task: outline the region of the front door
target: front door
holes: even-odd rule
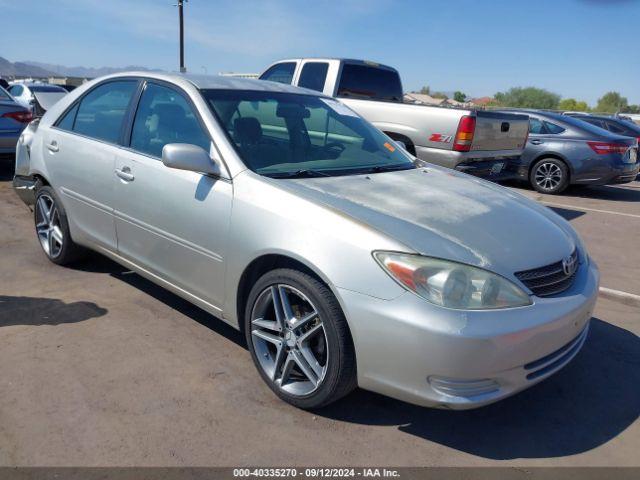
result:
[[[200,120],[194,107],[182,93],[168,86],[149,82],[143,91],[133,123],[129,148],[121,150],[116,159],[116,200],[115,219],[119,254],[178,288],[198,297],[217,309],[222,306],[224,286],[224,260],[232,199],[232,184],[228,181],[194,172],[168,168],[161,162],[162,148],[168,143],[185,143],[198,145],[210,151],[211,140]]]

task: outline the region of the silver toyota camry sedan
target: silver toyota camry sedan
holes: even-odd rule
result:
[[[23,132],[17,149],[15,190],[34,211],[35,233],[48,259],[60,265],[75,261],[85,248],[100,252],[243,331],[258,372],[270,388],[285,401],[304,409],[329,404],[357,386],[416,404],[457,409],[477,407],[507,397],[554,374],[575,356],[585,341],[598,290],[599,273],[574,229],[555,213],[504,188],[463,174],[421,163],[343,104],[315,92],[263,81],[142,73],[116,74],[87,83],[64,98]]]

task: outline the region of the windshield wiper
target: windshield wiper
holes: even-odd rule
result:
[[[392,171],[406,170],[415,168],[414,164],[388,164],[386,165],[379,165],[373,166],[364,170],[364,172],[371,173],[378,173]]]
[[[331,177],[332,175],[318,170],[308,169],[302,169],[297,171],[287,172],[278,172],[270,174],[265,174],[273,178],[300,178],[305,177],[309,178],[318,177]]]

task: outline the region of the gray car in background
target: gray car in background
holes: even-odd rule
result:
[[[517,110],[528,114],[530,118],[530,130],[527,144],[517,169],[519,177],[528,181],[534,189],[542,193],[555,194],[560,193],[570,185],[603,185],[633,182],[638,174],[638,139],[618,135],[570,116],[543,111],[531,110]]]
[[[17,143],[21,133],[29,122],[32,120],[32,114],[30,110],[16,102],[7,91],[0,87],[0,155],[5,154],[11,154],[15,153]]]
[[[584,344],[598,292],[599,272],[574,229],[551,210],[493,183],[437,166],[423,167],[392,140],[347,107],[327,95],[277,83],[235,78],[182,76],[151,73],[123,73],[95,80],[76,89],[25,131],[16,156],[15,190],[35,211],[34,233],[47,257],[56,264],[71,263],[81,245],[102,253],[242,330],[260,376],[279,397],[301,408],[326,405],[358,386],[420,405],[462,409],[489,404],[533,385],[567,365]]]

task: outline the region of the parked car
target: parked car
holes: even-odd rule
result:
[[[570,185],[601,185],[625,183],[635,180],[639,170],[637,139],[620,136],[587,123],[576,117],[543,111],[533,110],[523,110],[529,115],[530,121],[529,139],[517,170],[520,178],[528,181],[534,189],[542,193],[555,194],[561,193]]]
[[[599,115],[570,113],[566,115],[574,117],[615,134],[624,136],[633,137],[640,141],[640,125],[638,125],[626,117]]]
[[[422,160],[475,175],[501,179],[515,176],[510,166],[521,154],[526,143],[528,122],[526,115],[459,108],[451,108],[403,103],[403,90],[399,74],[394,68],[368,61],[343,59],[290,59],[280,61],[268,67],[259,79],[295,85],[322,92],[327,95],[335,97],[383,131],[391,138],[402,143],[409,152]]]
[[[66,90],[58,86],[44,83],[29,82],[23,83],[13,83],[9,88],[9,93],[22,105],[32,110],[34,116],[41,116],[54,104],[68,93]]]
[[[0,87],[0,154],[14,154],[16,150],[16,145],[21,133],[25,127],[32,119],[32,115],[30,110],[16,102],[6,90]]]
[[[554,212],[500,186],[441,167],[418,167],[414,158],[353,111],[326,95],[276,83],[225,77],[194,77],[145,72],[116,74],[84,84],[49,110],[38,124],[32,123],[19,144],[14,184],[20,197],[35,208],[35,233],[46,256],[57,265],[71,262],[84,246],[102,253],[242,330],[260,376],[279,397],[299,407],[312,408],[328,404],[358,386],[410,402],[442,408],[472,408],[502,399],[545,379],[568,363],[584,344],[598,291],[599,272],[573,228]]]

